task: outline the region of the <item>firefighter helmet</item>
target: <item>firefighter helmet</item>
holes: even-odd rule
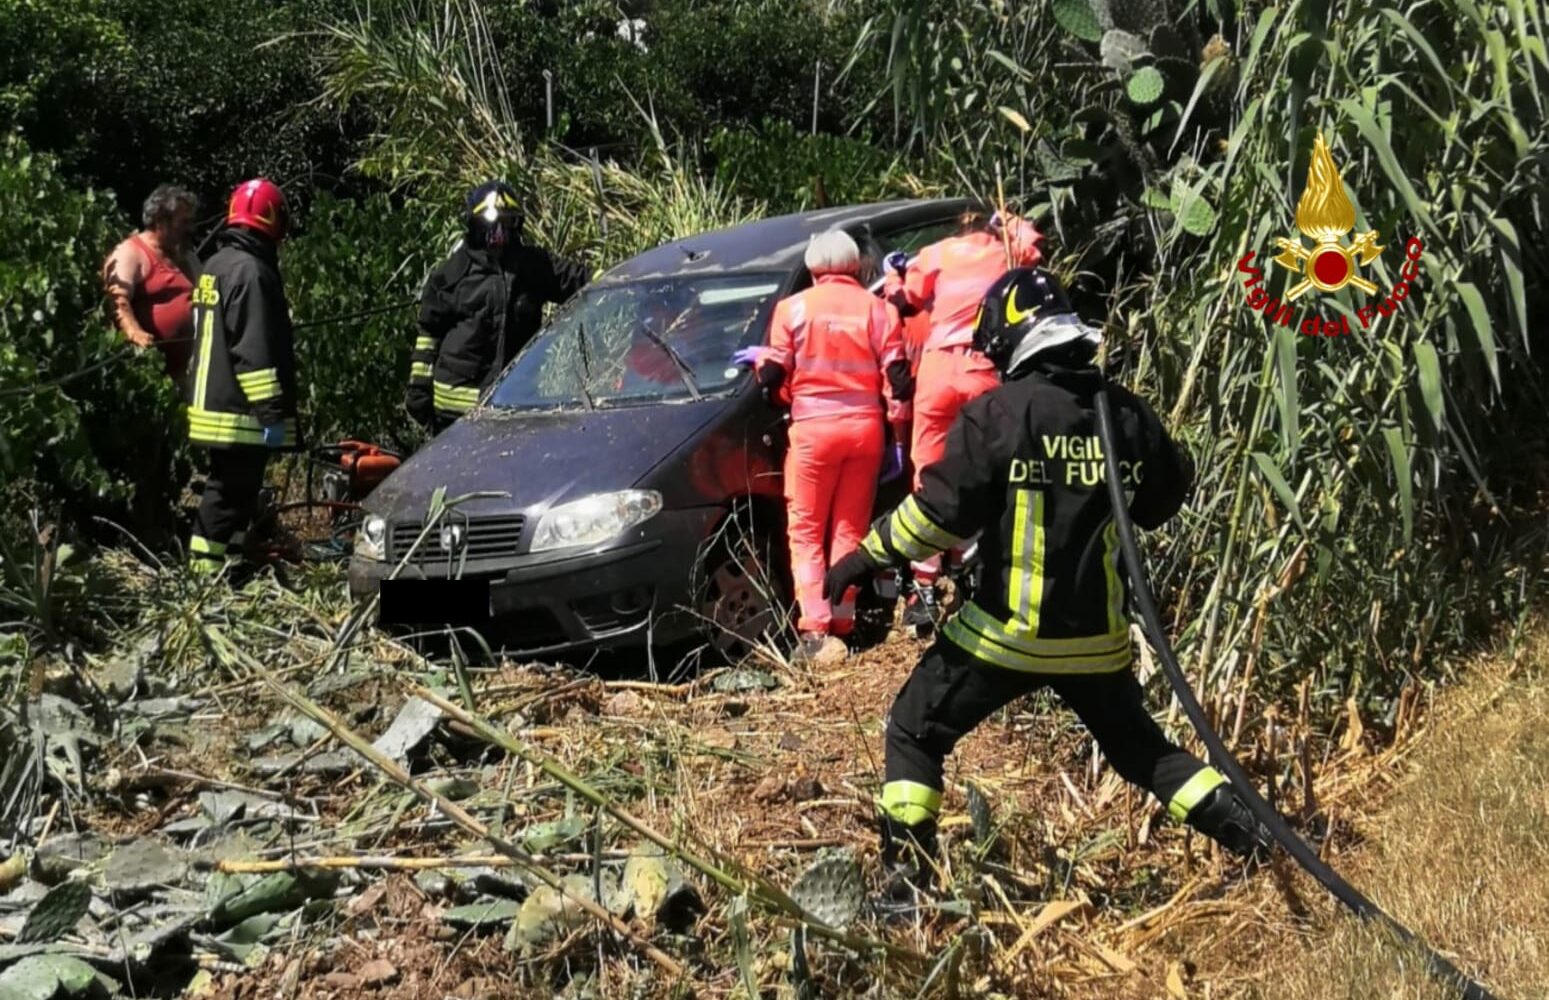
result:
[[[524,222],[516,192],[503,181],[492,180],[480,185],[469,192],[465,204],[468,228],[468,242],[473,248],[499,250],[519,239]]]
[[[254,229],[277,243],[284,238],[288,227],[288,207],[285,195],[277,185],[265,178],[255,178],[240,183],[232,192],[228,205],[226,224]]]
[[[1041,268],[1017,268],[1008,271],[990,287],[981,304],[973,332],[973,348],[982,353],[1004,374],[1009,373],[1015,360],[1027,354],[1017,350],[1043,320],[1056,316],[1073,317],[1074,309],[1063,288],[1053,276]]]

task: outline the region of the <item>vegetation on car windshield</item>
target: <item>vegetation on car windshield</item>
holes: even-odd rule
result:
[[[782,284],[780,275],[739,275],[728,277],[698,277],[648,281],[591,288],[561,312],[512,365],[492,394],[491,406],[508,409],[546,409],[565,406],[630,405],[694,398],[730,389],[745,372],[729,363],[737,349],[762,341],[770,303]]]

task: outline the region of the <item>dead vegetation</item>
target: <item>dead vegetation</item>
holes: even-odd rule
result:
[[[138,606],[137,627],[112,658],[64,657],[35,664],[46,716],[32,720],[43,779],[32,798],[15,798],[16,854],[0,870],[0,962],[73,959],[139,994],[235,997],[618,996],[1325,997],[1326,977],[1349,967],[1351,996],[1400,995],[1396,981],[1359,979],[1390,968],[1301,876],[1277,870],[1247,881],[1097,760],[1071,716],[1038,697],[1012,708],[968,739],[950,764],[944,828],[953,893],[909,927],[883,926],[866,909],[876,853],[871,801],[880,786],[881,718],[921,648],[896,636],[829,673],[761,660],[668,686],[537,664],[465,671],[466,681],[369,630],[341,645],[349,608],[326,569],[293,592],[262,578],[235,592],[149,571],[127,559],[117,564],[119,600]],[[1350,711],[1330,740],[1311,732],[1304,698],[1245,728],[1243,757],[1337,866],[1360,857],[1355,880],[1444,950],[1456,949],[1502,987],[1528,974],[1547,895],[1515,899],[1536,878],[1549,740],[1538,725],[1549,703],[1513,681],[1477,707],[1454,744],[1425,736],[1426,698],[1411,695],[1386,730]],[[1457,896],[1480,856],[1507,877]],[[1524,728],[1491,727],[1511,698]]]

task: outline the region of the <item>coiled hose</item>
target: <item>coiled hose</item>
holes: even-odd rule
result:
[[[1131,589],[1149,639],[1160,659],[1164,673],[1185,712],[1207,748],[1212,764],[1225,774],[1255,816],[1300,866],[1361,919],[1378,921],[1401,941],[1424,954],[1429,972],[1439,980],[1459,989],[1464,1000],[1497,1000],[1484,986],[1468,977],[1418,937],[1375,904],[1321,860],[1259,793],[1255,786],[1211,726],[1175,656],[1155,604],[1124,494],[1107,389],[1100,386],[1094,396],[1106,468],[1106,479],[1124,559],[1130,577]]]

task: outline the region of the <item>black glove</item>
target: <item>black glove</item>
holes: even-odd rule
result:
[[[411,389],[405,396],[405,407],[412,419],[422,428],[430,428],[434,413],[433,399],[430,393],[420,389]]]
[[[858,586],[872,576],[880,569],[870,556],[862,550],[857,549],[832,566],[825,576],[823,587],[824,599],[833,602],[838,602],[850,587]]]

